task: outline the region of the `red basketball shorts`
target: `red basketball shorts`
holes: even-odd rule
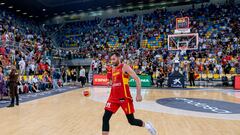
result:
[[[126,115],[127,114],[133,114],[135,111],[133,103],[133,100],[131,99],[123,99],[125,100],[120,100],[117,102],[108,101],[106,104],[105,109],[105,110],[112,111],[110,112],[116,113],[120,106],[122,108]]]

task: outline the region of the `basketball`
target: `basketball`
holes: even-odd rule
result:
[[[83,96],[88,97],[90,96],[90,94],[89,90],[84,90],[83,92]]]

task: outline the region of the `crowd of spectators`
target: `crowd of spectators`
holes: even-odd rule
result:
[[[186,76],[191,73],[200,74],[233,74],[240,73],[240,13],[240,5],[228,5],[206,4],[199,8],[192,8],[187,10],[173,11],[169,11],[166,9],[158,9],[150,13],[142,15],[121,16],[104,19],[97,18],[93,20],[46,26],[44,28],[40,25],[33,21],[16,16],[3,10],[0,15],[0,30],[1,36],[0,43],[0,64],[3,68],[3,75],[8,75],[8,68],[15,65],[21,76],[19,87],[22,93],[35,92],[60,87],[57,80],[60,78],[53,66],[51,60],[52,55],[61,57],[65,59],[93,58],[91,69],[93,73],[98,74],[106,72],[106,67],[109,63],[110,53],[114,51],[120,52],[125,63],[130,64],[137,74],[147,74],[158,80],[156,84],[162,86],[162,81],[173,69],[173,61],[176,55],[176,52],[168,50],[167,43],[167,36],[174,33],[175,25],[175,18],[189,16],[190,18],[191,33],[199,33],[199,49],[180,54],[180,65],[182,73]],[[59,76],[68,76],[63,78],[66,82],[73,79],[74,83],[78,79],[77,70],[64,70]],[[57,50],[53,52],[53,43],[46,33],[53,33],[57,31],[54,35],[60,47],[77,47],[77,49],[66,48]],[[2,86],[6,84],[0,82]]]
[[[20,89],[20,93],[24,93],[37,92],[47,90],[53,88],[53,79],[52,75],[54,71],[51,64],[51,59],[53,47],[51,40],[46,34],[46,31],[42,30],[42,25],[40,25],[36,22],[26,18],[20,17],[12,13],[7,11],[1,10],[0,17],[0,32],[1,36],[0,41],[0,64],[2,71],[3,76],[0,77],[0,85],[1,89],[0,90],[1,97],[8,94],[8,78],[10,71],[11,67],[15,67],[21,76],[19,80],[18,88]]]
[[[102,20],[97,19],[94,21],[99,20],[93,25],[88,27],[95,28],[84,32],[79,30],[80,35],[79,50],[68,50],[67,53],[59,53],[59,55],[66,54],[68,59],[79,58],[94,58],[91,68],[97,73],[100,71],[105,71],[105,67],[109,61],[109,54],[113,51],[117,51],[121,53],[125,63],[131,64],[136,73],[153,75],[157,78],[159,76],[168,76],[169,73],[172,72],[173,62],[176,52],[170,51],[167,48],[167,35],[174,33],[175,25],[175,19],[178,17],[190,16],[190,25],[192,33],[199,33],[199,49],[182,53],[180,57],[181,63],[181,70],[186,76],[192,68],[196,74],[234,74],[239,73],[240,49],[240,5],[227,5],[207,4],[202,6],[199,8],[192,8],[188,10],[174,11],[167,11],[167,9],[158,9],[151,13],[140,16],[135,15],[124,17],[115,17]],[[154,50],[151,46],[158,46]],[[70,26],[75,28],[75,24]]]

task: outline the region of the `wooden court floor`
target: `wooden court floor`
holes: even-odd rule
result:
[[[105,104],[101,102],[97,102],[86,97],[82,97],[82,89],[72,91],[61,94],[32,101],[20,104],[20,106],[13,108],[4,108],[0,109],[0,135],[101,135],[101,123],[104,110],[103,109]],[[152,122],[158,131],[158,135],[240,135],[240,120],[228,120],[211,118],[207,118],[192,116],[163,113],[147,111],[142,109],[136,109],[135,117]],[[121,108],[112,118],[110,123],[111,127],[110,135],[149,135],[146,129],[142,128],[129,126]],[[177,93],[184,97],[189,97],[215,99],[219,99],[239,103],[238,99],[232,96],[218,92],[187,91],[181,91]],[[172,90],[156,90],[149,90],[148,94],[144,95],[144,102],[161,98],[176,96]]]

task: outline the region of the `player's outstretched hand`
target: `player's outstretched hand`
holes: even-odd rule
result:
[[[136,98],[136,99],[137,102],[141,102],[142,100],[142,96],[141,95],[137,95]]]

